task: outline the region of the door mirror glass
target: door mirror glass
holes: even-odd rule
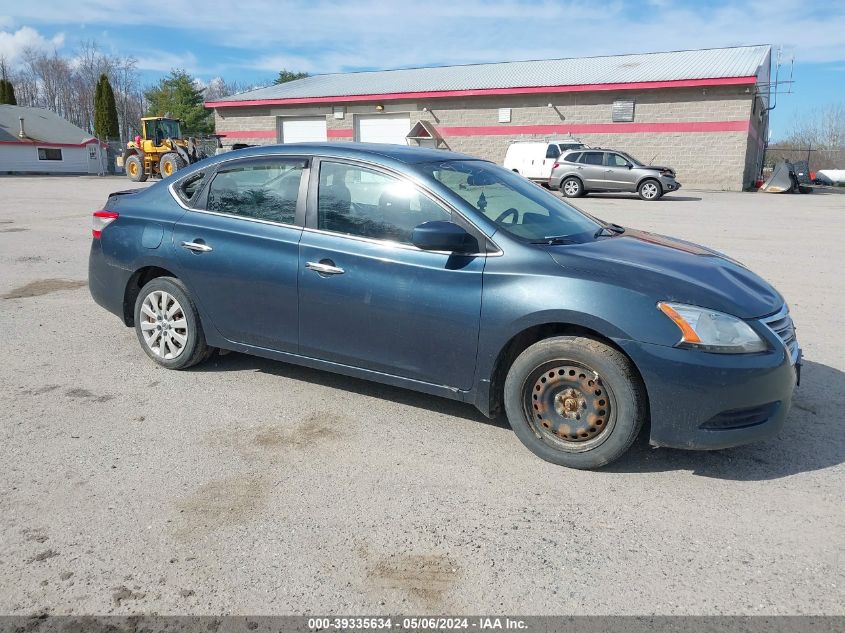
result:
[[[412,230],[412,244],[423,250],[453,252],[473,252],[477,250],[476,240],[462,227],[452,222],[442,221],[430,221],[419,225]]]

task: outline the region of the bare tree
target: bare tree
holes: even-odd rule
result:
[[[813,109],[803,114],[800,119],[795,121],[789,134],[783,140],[769,147],[769,154],[773,159],[782,158],[793,160],[806,159],[809,153],[811,171],[827,168],[845,168],[845,103],[837,102]]]

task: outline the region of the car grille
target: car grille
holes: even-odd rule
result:
[[[795,328],[787,307],[785,306],[776,314],[763,319],[763,323],[777,335],[783,342],[789,353],[790,359],[794,365],[798,358],[799,348],[795,332]]]

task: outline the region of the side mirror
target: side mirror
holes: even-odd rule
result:
[[[627,163],[627,168],[629,169],[633,169],[633,164],[631,163]]]
[[[454,223],[445,221],[431,221],[419,225],[413,229],[411,240],[416,247],[423,250],[465,253],[477,250],[474,239],[465,229]]]

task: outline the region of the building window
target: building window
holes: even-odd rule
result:
[[[634,100],[617,100],[613,102],[612,111],[612,122],[634,122]]]
[[[63,161],[62,150],[58,148],[38,148],[38,159],[45,161]]]

